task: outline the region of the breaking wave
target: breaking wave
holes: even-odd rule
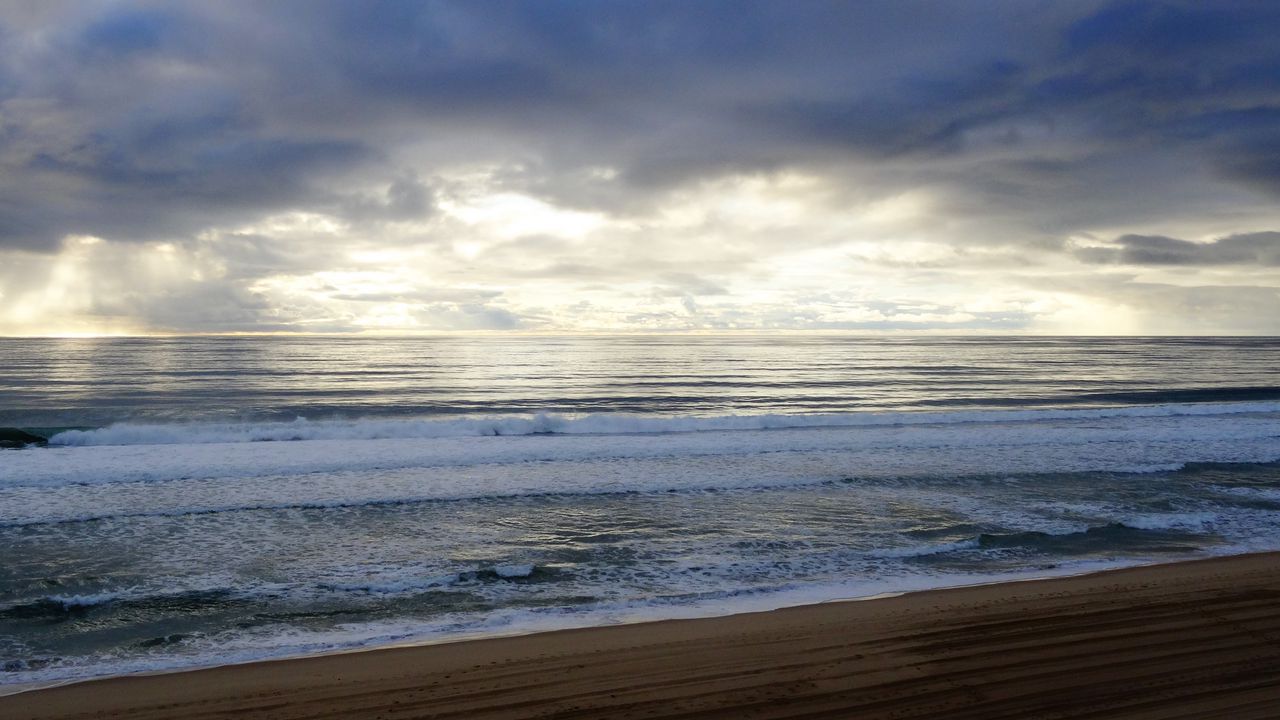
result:
[[[49,439],[50,446],[194,444],[322,440],[429,439],[434,438],[564,434],[568,435],[677,433],[825,427],[842,427],[1043,421],[1125,417],[1140,418],[1280,412],[1280,402],[1239,402],[1231,403],[1199,403],[1080,409],[983,410],[932,412],[867,412],[816,414],[743,414],[712,416],[665,416],[615,413],[583,415],[537,414],[488,417],[439,418],[295,420],[288,422],[199,423],[149,424],[120,423],[94,429],[61,431]]]

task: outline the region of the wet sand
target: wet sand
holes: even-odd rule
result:
[[[1280,554],[1268,553],[1105,572],[1086,576],[915,593],[894,598],[824,604],[717,618],[637,624],[251,664],[155,676],[114,678],[0,697],[0,718],[384,718],[948,718],[1233,718],[1280,718]]]

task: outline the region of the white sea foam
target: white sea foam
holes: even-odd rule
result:
[[[411,419],[297,420],[290,422],[142,424],[122,423],[91,430],[66,430],[49,439],[52,446],[67,446],[233,443],[272,441],[406,439],[529,435],[536,434],[604,434],[671,433],[792,428],[1047,421],[1126,417],[1134,418],[1280,412],[1280,402],[1240,402],[1067,409],[1001,410],[780,415],[662,416],[613,413],[577,416],[542,414],[483,417],[444,417]]]
[[[0,605],[0,611],[8,610],[18,606],[39,602],[47,603],[68,611],[81,608],[90,608],[115,603],[130,603],[146,601],[167,600],[176,601],[208,593],[231,595],[247,594],[216,583],[219,578],[215,573],[201,579],[198,584],[179,588],[157,588],[139,584],[87,593],[55,593],[42,596],[25,601]],[[266,587],[259,587],[252,592],[263,594],[271,591]]]
[[[154,653],[115,652],[57,660],[42,668],[0,676],[0,689],[10,682],[46,683],[88,679],[95,677],[169,671],[388,646],[409,645],[658,620],[707,617],[771,610],[798,605],[868,598],[941,588],[1062,576],[1142,564],[1142,559],[1123,561],[1081,561],[1019,571],[987,573],[931,573],[854,579],[837,582],[782,586],[759,591],[712,594],[699,601],[625,600],[601,603],[585,611],[580,608],[502,608],[477,616],[447,615],[434,620],[408,619],[352,623],[321,630],[307,630],[281,624],[262,625],[212,634],[195,634],[177,647]]]
[[[495,571],[498,576],[504,578],[522,578],[530,576],[533,572],[535,567],[533,564],[520,564],[518,565],[502,565],[495,567]]]
[[[75,608],[91,607],[117,601],[137,599],[145,597],[145,593],[139,586],[115,591],[106,592],[64,595],[58,594],[47,596],[44,600],[68,610]]]
[[[1224,495],[1245,497],[1254,500],[1256,500],[1280,503],[1280,488],[1262,487],[1241,487],[1235,486],[1231,487],[1217,486],[1213,486],[1213,491]]]
[[[683,491],[787,486],[863,478],[1106,471],[1121,472],[1175,468],[1189,462],[1269,462],[1280,458],[1280,424],[1275,413],[1243,413],[1236,408],[1218,414],[1167,412],[1156,415],[1120,415],[1046,419],[1033,413],[1028,420],[799,428],[749,432],[386,439],[256,444],[252,443],[68,447],[7,453],[0,468],[0,524],[15,524],[143,514],[163,515],[259,508],[326,507],[524,495]]]
[[[905,558],[922,557],[959,551],[977,549],[979,545],[979,541],[976,537],[952,542],[902,546],[898,547],[875,549],[868,553],[869,557],[884,558]]]
[[[1131,528],[1147,530],[1178,530],[1201,531],[1211,527],[1218,521],[1219,517],[1217,513],[1211,512],[1180,512],[1176,513],[1150,513],[1127,515],[1120,519],[1120,523]]]

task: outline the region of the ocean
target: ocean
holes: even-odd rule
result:
[[[0,450],[0,688],[372,647],[665,618],[704,616],[946,586],[1037,577],[1280,547],[1280,338],[901,338],[765,334],[705,336],[224,337],[0,340],[0,425],[50,438],[47,447]]]

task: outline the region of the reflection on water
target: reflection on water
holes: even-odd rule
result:
[[[252,337],[89,339],[0,339],[0,426],[95,426],[117,421],[241,420],[523,412],[700,414],[832,412],[923,408],[1260,399],[1280,397],[1274,368],[1280,367],[1280,340],[1263,338],[1191,339],[1032,338],[887,338],[740,335],[730,336],[494,337],[377,338],[361,337]],[[1237,389],[1224,397],[1205,394],[1221,388]],[[1192,391],[1179,397],[1160,394],[1178,390]]]

